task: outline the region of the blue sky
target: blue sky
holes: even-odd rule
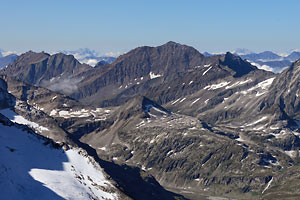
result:
[[[108,0],[53,0],[49,1],[39,0],[0,0],[0,14],[1,22],[0,49],[13,50],[20,52],[29,50],[50,52],[60,50],[69,50],[87,47],[103,53],[112,52],[124,52],[141,45],[155,46],[160,45],[169,41],[173,41],[193,46],[200,51],[216,52],[233,50],[237,48],[247,48],[255,51],[270,50],[279,52],[297,48],[300,48],[300,17],[299,13],[300,1],[294,0],[208,0],[204,1],[200,0]]]

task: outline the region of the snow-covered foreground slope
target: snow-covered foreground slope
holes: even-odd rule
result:
[[[38,124],[34,122],[32,122],[26,119],[20,115],[9,109],[2,109],[1,111],[0,109],[0,114],[4,115],[6,117],[11,121],[16,123],[26,125],[31,128],[39,132],[42,131],[49,131],[49,129],[45,127],[41,126]]]
[[[26,130],[22,130],[13,126],[6,126],[0,123],[0,186],[1,190],[0,195],[0,199],[90,199],[118,199],[117,190],[106,178],[100,167],[94,163],[92,159],[86,156],[82,150],[75,148],[66,151],[60,148],[53,148],[45,139],[37,137],[35,134],[29,134]]]

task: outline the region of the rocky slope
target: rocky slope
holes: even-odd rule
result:
[[[165,199],[184,199],[184,197],[168,191],[161,187],[152,175],[138,168],[132,166],[115,164],[112,160],[106,160],[101,159],[94,149],[89,145],[79,140],[82,136],[96,130],[102,130],[107,126],[111,125],[111,121],[107,119],[110,112],[108,109],[90,107],[81,105],[80,103],[64,95],[59,94],[43,88],[32,86],[8,77],[1,77],[1,106],[0,115],[9,121],[24,125],[46,138],[50,138],[59,144],[83,148],[104,170],[114,182],[115,187],[124,193],[122,199],[126,198],[141,199],[158,199],[162,197]],[[49,184],[51,189],[56,190],[52,188],[52,182],[47,183],[48,179],[52,180],[53,176],[49,174],[46,179],[42,178],[36,178],[40,181]],[[7,130],[1,127],[0,132]],[[38,172],[35,176],[40,176]],[[97,177],[91,177],[92,180]]]
[[[300,109],[299,100],[298,96],[300,95],[299,90],[299,75],[300,60],[299,60],[294,63],[287,69],[277,76],[272,85],[270,89],[270,93],[267,97],[265,101],[266,107],[265,109],[272,109],[280,108],[284,114],[288,115],[288,116],[297,120],[299,120],[300,119],[299,110]]]
[[[49,139],[42,137],[29,128],[24,125],[20,125],[21,121],[19,116],[14,123],[4,116],[0,114],[0,133],[1,138],[0,147],[0,153],[1,157],[0,166],[0,183],[2,190],[0,197],[3,199],[96,199],[130,199],[115,187],[108,178],[101,167],[83,150],[77,147],[73,147],[65,145],[64,149]]]
[[[195,81],[194,88],[186,87],[183,95],[193,92],[203,85],[210,81],[228,77],[236,78],[258,69],[247,62],[229,53],[223,56],[219,56],[205,57],[192,47],[187,46],[172,42],[169,42],[161,46],[155,47],[141,47],[133,50],[126,54],[119,57],[115,62],[110,65],[106,65],[98,69],[97,72],[91,70],[86,73],[86,78],[81,82],[77,92],[70,96],[89,104],[96,104],[104,106],[119,105],[136,95],[147,95],[152,90],[151,97],[157,97],[172,85],[180,86],[178,82],[189,85],[188,84]],[[168,95],[172,96],[176,96],[172,90],[168,90]],[[211,68],[210,75],[204,76],[200,79],[199,77],[206,74]],[[183,79],[188,82],[180,81]],[[164,90],[160,90],[163,86]],[[217,72],[214,74],[211,72]]]
[[[258,69],[247,62],[229,53],[223,56],[217,56],[205,57],[195,49],[191,47],[173,42],[169,42],[165,44],[157,47],[139,47],[119,57],[115,62],[97,67],[93,68],[86,65],[82,65],[72,56],[68,56],[60,53],[51,56],[45,53],[40,53],[28,52],[20,56],[15,62],[5,69],[1,70],[1,74],[7,75],[32,85],[42,86],[54,91],[61,92],[85,103],[96,105],[119,105],[136,95],[145,95],[149,90],[153,91],[162,85],[167,88],[175,81],[182,77],[191,81],[201,82],[200,86],[210,81],[228,77],[236,78],[246,74],[254,70]],[[210,70],[209,75],[197,80],[197,76],[205,74]],[[163,91],[157,91],[152,96],[160,95]],[[199,88],[195,88],[185,93],[191,93]],[[174,93],[170,91],[169,94],[174,96]],[[216,74],[212,74],[215,70]]]

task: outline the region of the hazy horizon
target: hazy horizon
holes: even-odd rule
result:
[[[295,0],[286,1],[272,0],[261,1],[255,0],[247,2],[235,0],[224,1],[216,0],[209,1],[195,0],[184,2],[178,0],[152,1],[124,1],[118,0],[112,1],[90,0],[86,1],[74,0],[59,1],[55,0],[46,2],[37,0],[19,1],[4,0],[1,4],[2,9],[0,16],[3,20],[1,30],[0,48],[21,53],[29,50],[51,52],[84,48],[94,49],[101,54],[114,53],[120,52],[121,54],[139,46],[159,46],[169,41],[173,41],[191,46],[202,52],[206,51],[211,53],[231,51],[240,48],[245,48],[257,52],[268,50],[276,52],[286,52],[300,47],[298,36],[300,32],[300,27],[296,26],[298,22],[297,10],[300,6],[300,2]]]
[[[0,51],[2,51],[3,56],[9,55],[11,54],[15,54],[19,55],[25,53],[29,51],[39,52],[43,52],[51,54],[53,54],[61,52],[65,53],[66,52],[70,53],[71,52],[78,52],[81,50],[88,50],[94,52],[95,55],[100,56],[117,57],[123,54],[125,54],[134,49],[139,47],[141,46],[137,46],[127,51],[122,52],[118,51],[114,52],[110,52],[100,53],[102,51],[97,51],[97,49],[93,49],[85,47],[81,47],[74,49],[62,49],[53,51],[37,50],[30,49],[23,51],[18,51],[11,49],[4,49],[0,47]],[[294,51],[300,52],[300,49],[290,49],[286,51],[280,51],[268,50],[268,49],[260,51],[253,51],[252,49],[242,48],[237,48],[237,49],[215,52],[217,51],[211,52],[213,51],[201,51],[197,49],[200,53],[209,53],[215,55],[220,54],[224,54],[227,52],[235,53],[235,51],[240,50],[247,50],[254,53],[261,53],[267,51],[271,51],[281,56],[286,56],[293,52]],[[156,47],[157,46],[145,45],[146,46]],[[185,45],[187,44],[183,44],[181,45]],[[161,44],[162,45],[166,43]]]

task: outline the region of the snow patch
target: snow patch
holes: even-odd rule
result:
[[[242,85],[248,82],[249,82],[253,81],[250,79],[249,79],[242,81],[238,81],[235,83],[226,87],[225,89],[229,89],[237,86]]]
[[[202,76],[203,76],[213,67],[209,67],[206,71],[203,72]]]
[[[57,110],[53,110],[50,112],[50,116],[55,116],[57,114]]]
[[[280,128],[277,126],[270,126],[271,131],[272,130],[276,130]]]
[[[229,84],[231,83],[229,82],[221,82],[221,83],[210,85],[209,85],[203,88],[209,90],[214,90],[224,87]]]
[[[26,125],[38,131],[39,132],[45,131],[49,131],[49,129],[34,122],[30,121],[19,115],[13,111],[9,109],[2,109],[4,110],[0,110],[0,113],[7,117],[9,119],[13,122],[24,125]]]
[[[289,150],[291,151],[284,151],[286,154],[292,158],[295,158],[297,155],[297,151],[293,150]]]
[[[106,151],[107,150],[105,146],[97,149],[100,149],[98,150]]]
[[[251,123],[246,124],[246,126],[252,126],[266,120],[268,117],[266,116],[264,116],[259,119]]]
[[[177,103],[181,98],[180,98],[176,100],[171,103],[173,105]]]
[[[273,180],[273,176],[270,181],[268,183],[266,187],[262,192],[263,193],[269,188]]]
[[[187,99],[185,98],[184,98],[180,100],[180,103],[184,101],[185,100]]]
[[[53,110],[50,112],[50,116],[56,116],[66,118],[83,118],[92,117],[97,121],[106,120],[106,119],[110,112],[110,110],[105,110],[102,108],[97,108],[94,110],[89,110],[85,109],[77,110],[61,110],[57,109]]]
[[[200,100],[200,98],[198,98],[192,102],[191,105],[191,106]]]
[[[244,139],[240,137],[234,140],[241,142],[245,142],[248,141]]]
[[[162,114],[166,115],[168,114],[164,111],[163,111],[160,109],[154,106],[152,106],[152,110],[153,109],[158,112],[162,113]]]
[[[257,85],[247,90],[249,91],[256,90],[254,89],[260,88],[264,90],[267,90],[270,86],[275,78],[275,77],[271,78],[270,78],[257,84]]]
[[[54,96],[52,99],[52,101],[56,99],[57,97],[58,96]]]
[[[139,128],[145,125],[145,121],[143,120],[138,124],[137,123],[136,128]]]
[[[152,72],[149,73],[150,79],[154,79],[162,76],[161,74],[155,74]]]

